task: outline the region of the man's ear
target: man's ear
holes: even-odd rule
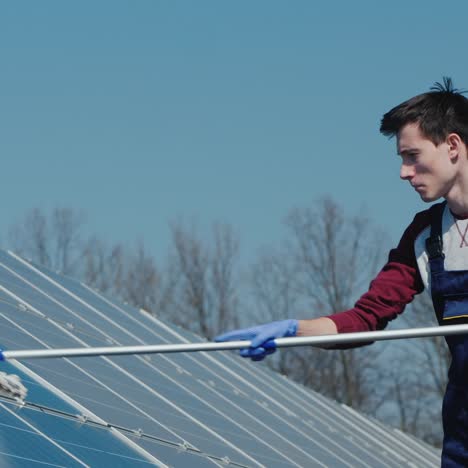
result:
[[[460,153],[464,144],[462,140],[458,134],[456,133],[452,133],[447,136],[446,141],[446,142],[448,146],[449,154],[451,159],[455,159]]]

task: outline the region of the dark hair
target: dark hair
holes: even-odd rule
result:
[[[450,133],[457,133],[467,146],[468,144],[468,99],[463,95],[466,91],[455,89],[451,78],[443,77],[443,83],[437,82],[431,87],[429,92],[415,96],[392,109],[383,116],[380,128],[380,133],[393,138],[406,124],[417,123],[423,135],[437,145],[443,142]]]

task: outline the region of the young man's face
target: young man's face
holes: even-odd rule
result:
[[[457,168],[450,156],[449,145],[445,142],[437,146],[430,140],[421,134],[418,124],[408,124],[401,129],[397,137],[397,150],[402,159],[402,163],[400,171],[400,176],[403,180],[407,180],[425,202],[431,202],[443,197],[447,196],[455,181],[456,173]]]

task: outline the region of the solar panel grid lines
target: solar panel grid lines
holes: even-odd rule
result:
[[[309,444],[315,444],[319,445],[321,449],[328,453],[334,458],[335,458],[346,465],[349,465],[346,461],[339,457],[339,455],[317,441],[317,437],[320,438],[324,438],[338,449],[340,449],[339,445],[334,442],[328,437],[326,435],[322,434],[314,428],[314,432],[313,436],[310,436],[303,431],[292,423],[287,420],[284,417],[280,419],[282,424],[288,426],[293,431],[303,436],[308,440]],[[266,410],[271,412],[272,415],[278,416],[262,401],[257,399],[256,403]],[[291,417],[291,412],[289,414]],[[296,415],[292,415],[294,417]]]
[[[393,435],[397,437],[405,443],[412,447],[412,449],[418,451],[423,454],[427,456],[432,456],[435,463],[439,462],[441,454],[441,449],[436,449],[428,443],[419,440],[412,434],[405,433],[397,428],[392,428],[391,431]],[[377,422],[381,427],[385,427],[378,421]]]
[[[127,333],[140,343],[145,345],[145,341],[141,340],[136,336],[125,330],[113,321],[109,320],[109,322],[118,327],[123,331]],[[79,299],[83,304],[91,308],[97,313],[101,315],[103,315],[95,308],[90,306],[86,303],[80,299]],[[115,339],[109,338],[109,342],[111,340],[117,344],[119,344]],[[72,296],[76,298],[77,296],[73,294]],[[163,359],[166,356],[162,356]],[[188,372],[186,371],[184,370],[184,372]],[[169,358],[168,361],[170,362]]]
[[[355,462],[359,462],[361,465],[362,466],[370,466],[370,465],[363,463],[362,460],[356,459],[355,458]],[[154,321],[159,322],[159,319],[149,316],[148,319]],[[295,414],[290,411],[285,411],[290,415],[295,416]],[[202,354],[206,354],[207,358],[211,359],[212,357],[206,353],[199,353]],[[297,430],[297,428],[293,427],[294,430]],[[339,447],[336,443],[337,448],[342,448],[340,447]],[[310,441],[313,441],[313,439],[310,439]],[[336,457],[336,454],[334,454],[334,457]],[[215,362],[218,364],[219,364],[219,362]],[[169,330],[167,331],[171,331],[173,330]],[[283,423],[284,425],[284,421],[283,419]]]
[[[76,450],[78,457],[67,451],[66,453],[73,459],[81,462],[86,466],[90,466],[89,463],[84,463],[85,459],[81,460],[78,458],[82,452],[82,454],[94,452],[105,456],[107,462],[112,461],[118,465],[124,464],[134,466],[136,462],[139,465],[144,464],[145,466],[152,465],[154,466],[155,459],[149,460],[145,460],[141,458],[137,458],[137,454],[125,454],[104,450],[95,446],[92,446],[82,441],[70,441],[65,434],[56,434],[52,437],[45,436],[43,432],[38,431],[36,426],[28,423],[25,418],[16,413],[11,413],[24,422],[30,427],[41,435],[45,437],[53,443],[65,450],[66,446],[70,450]],[[56,420],[64,420],[69,421],[74,419],[71,417],[66,417],[61,413],[59,417],[58,413],[52,414]],[[26,406],[27,409],[22,408],[22,413],[24,417],[31,408]],[[47,418],[51,413],[47,411],[40,411],[40,416],[47,415]],[[80,422],[80,427],[82,427],[85,423]],[[105,430],[109,433],[109,429],[106,426]],[[99,426],[93,425],[94,429]],[[165,465],[159,464],[160,467]],[[101,427],[99,430],[103,430]]]
[[[88,467],[89,465],[86,464],[69,452],[63,447],[45,434],[32,425],[27,421],[20,416],[19,414],[14,412],[10,409],[4,404],[0,402],[0,407],[4,410],[8,411],[12,415],[18,419],[34,432],[43,437],[50,443],[56,447],[70,457],[73,461],[82,466]]]
[[[315,402],[317,397],[263,368],[241,360],[232,354],[217,352],[144,357],[86,358],[25,361],[24,365],[72,400],[100,417],[109,429],[98,429],[110,435],[112,430],[131,440],[134,444],[171,466],[277,466],[390,466],[403,466],[407,460],[406,451],[397,447],[404,463],[389,454],[375,453],[375,446],[366,432],[373,426],[360,421],[343,422],[335,413],[349,420],[342,408],[324,399]],[[0,252],[0,284],[7,292],[0,293],[0,342],[14,349],[32,349],[38,346],[61,348],[81,346],[151,344],[201,341],[198,337],[187,331],[107,298],[87,286],[29,263],[12,255]],[[27,377],[35,405],[49,401],[46,394],[37,392],[44,386]],[[89,456],[90,449],[68,437],[62,441],[67,449]],[[222,438],[216,438],[201,426],[189,420],[186,414],[205,425]],[[7,301],[24,303],[25,307],[18,308],[18,304],[2,304],[6,294]],[[158,425],[166,431],[167,438],[161,441]],[[92,425],[92,419],[81,422],[82,427]],[[240,452],[228,447],[224,440],[231,442]],[[31,303],[42,315],[27,309]],[[246,453],[256,464],[241,454]],[[62,408],[58,401],[53,407]]]
[[[152,421],[157,423],[159,422],[156,421]],[[76,364],[72,363],[70,364],[74,365]],[[181,440],[181,439],[180,438],[180,440]]]
[[[262,369],[256,370],[256,377],[261,377],[262,381],[266,381],[273,394],[277,393],[287,396],[290,404],[298,408],[302,408],[303,417],[307,415],[309,418],[314,418],[326,427],[332,429],[334,433],[339,432],[345,436],[355,435],[355,427],[354,422],[337,418],[336,412],[331,407],[315,405],[299,398],[297,391],[297,385],[290,381],[283,379],[283,383],[278,379],[274,379]],[[365,445],[367,433],[363,431],[361,439],[357,442],[353,440],[347,440],[352,444],[348,448],[354,450],[356,454],[365,458],[369,458],[371,463],[385,464],[385,458],[380,454],[371,453],[373,452],[365,449]],[[312,426],[307,418],[303,423]],[[315,394],[310,392],[310,398],[313,399]],[[392,466],[391,459],[387,462]]]
[[[62,453],[66,452],[68,457],[57,460],[59,466],[77,466],[76,460],[80,461],[79,465],[91,466],[97,466],[97,457],[100,462],[99,466],[108,466],[112,464],[123,467],[146,465],[155,463],[138,457],[138,453],[118,444],[114,436],[103,437],[103,433],[97,433],[95,429],[80,429],[67,418],[61,417],[52,417],[44,411],[31,410],[27,407],[22,407],[19,411],[10,411],[17,423],[13,423],[7,433],[0,427],[0,446],[8,434],[14,429],[29,433],[33,438],[29,437],[29,441],[23,440],[23,444],[28,447],[22,447],[22,455],[27,455],[28,451],[32,453],[28,458],[41,465],[48,461],[52,462],[57,459],[57,454],[50,451],[50,444],[61,449]],[[0,408],[0,423],[3,427],[6,421],[5,412]],[[12,466],[1,460],[1,466]],[[12,406],[10,402],[11,407],[17,406],[16,401]],[[70,433],[74,440],[70,441]],[[23,429],[17,426],[23,424]],[[4,455],[8,453],[3,449]],[[87,438],[82,436],[88,434]],[[41,443],[40,439],[44,439]]]
[[[398,437],[402,440],[408,443],[413,449],[421,452],[424,454],[433,458],[437,461],[440,459],[441,454],[441,450],[437,450],[434,454],[434,448],[425,442],[421,441],[411,434],[404,433],[404,432],[397,428],[392,428],[392,432]]]
[[[411,453],[414,459],[415,455],[419,455],[419,460],[425,460],[427,461],[432,460],[434,466],[440,464],[440,453],[437,455],[435,448],[430,449],[424,443],[414,444],[410,436],[394,428],[389,428],[383,425],[377,420],[371,416],[366,415],[366,419],[368,419],[369,424],[372,424],[378,427],[384,433],[388,433],[390,440],[398,440],[405,449],[407,453]],[[422,462],[420,462],[421,467]]]
[[[238,425],[238,426],[249,434],[257,439],[259,443],[266,443],[263,441],[254,435],[255,434]],[[225,415],[224,416],[225,418],[231,421],[235,424],[237,424],[235,421]],[[325,446],[324,449],[326,451],[328,450]],[[317,463],[319,461],[317,460],[313,460]],[[343,459],[343,463],[347,464],[346,463]],[[271,446],[268,447],[272,448]],[[332,454],[331,451],[330,454]],[[83,302],[82,300],[81,302]]]
[[[381,456],[377,455],[376,456],[377,463],[381,464],[382,463]],[[394,457],[391,457],[391,461],[390,459],[389,462],[391,466],[395,466],[394,459]],[[368,442],[365,442],[367,443],[363,445],[367,445],[369,446],[372,445]],[[402,456],[402,460],[405,460],[404,456],[403,458]],[[359,441],[360,445],[362,442],[363,441]],[[351,431],[350,433],[352,433],[352,428]],[[389,455],[386,456],[390,456],[390,453]],[[434,454],[431,455],[435,456]]]
[[[149,386],[145,384],[139,379],[138,379],[121,367],[116,364],[110,359],[103,357],[102,359],[121,372],[136,383],[142,386],[147,390],[160,398],[175,410],[183,414],[188,419],[194,422],[202,427],[212,436],[218,439],[227,446],[242,455],[252,463],[258,464],[257,460],[254,459],[245,452],[241,450],[234,444],[222,437],[210,428],[193,417],[187,412],[181,409],[180,406],[173,404],[171,400],[164,397],[155,391]],[[86,346],[89,344],[76,337],[74,334],[67,330],[62,330],[68,335],[75,338],[81,345]],[[52,298],[51,299],[56,305],[62,305],[56,299]],[[180,385],[174,379],[169,379],[176,385]],[[33,287],[36,291],[41,292],[39,288],[33,285]],[[95,328],[87,319],[86,322],[89,326]],[[71,313],[75,315],[75,313],[68,308],[65,308]],[[0,263],[1,266],[5,267],[4,263]],[[160,373],[161,373],[159,369],[155,369]],[[15,275],[19,277],[21,275]]]
[[[199,356],[204,357],[210,356],[206,353],[198,353],[194,354],[189,353],[187,354],[182,354],[178,356],[174,354],[170,356],[162,355],[158,357],[176,365],[173,361],[182,359],[190,361],[190,367],[195,366],[203,369],[223,382],[226,386],[231,388],[236,394],[247,395],[244,391],[229,380],[220,375],[215,373],[210,367],[203,363]],[[143,319],[152,318],[149,313],[141,309],[140,310],[141,317],[137,319],[121,308],[116,304],[114,304],[98,292],[93,290],[84,284],[81,284],[81,286],[114,309],[120,311],[122,315],[128,318],[135,326],[139,327],[139,330],[145,330],[150,334],[150,338],[155,337],[165,343],[171,343],[171,340],[162,336],[153,329],[143,323]],[[157,324],[161,328],[173,335],[176,340],[182,343],[189,343],[189,341],[184,338],[174,330],[167,326],[162,322],[158,321]],[[200,341],[200,337],[196,337],[198,341]]]
[[[332,457],[336,458],[342,463],[345,465],[350,466],[346,461],[342,459],[326,447],[322,445],[321,446],[321,447],[324,451],[329,452]],[[310,444],[311,443],[317,443],[317,441],[310,437],[306,434],[302,432],[302,435],[309,439]],[[281,421],[282,424],[286,424],[290,425],[291,429],[295,431],[298,431],[298,429],[292,425],[291,425],[283,419]],[[324,435],[319,433],[315,434],[319,437]],[[157,321],[159,319],[153,318],[155,317],[150,317],[150,319],[153,319]],[[320,463],[318,460],[314,460],[315,463]],[[286,413],[291,414],[291,412],[286,410]],[[336,444],[337,448],[339,448],[340,447]],[[369,466],[364,464],[363,466]],[[210,358],[209,354],[207,357]],[[272,414],[274,414],[273,411]],[[276,413],[275,416],[277,416]],[[330,441],[330,439],[327,440]],[[311,456],[310,453],[309,456]]]
[[[313,401],[316,406],[320,406],[325,411],[332,411],[335,416],[343,426],[350,425],[355,433],[359,433],[361,438],[360,441],[367,439],[371,441],[373,446],[378,445],[382,448],[379,453],[379,457],[386,457],[392,460],[396,458],[402,463],[408,463],[409,460],[415,459],[415,455],[413,451],[407,449],[406,445],[402,444],[394,444],[394,439],[386,433],[382,431],[378,437],[374,425],[371,419],[365,418],[349,418],[343,410],[348,411],[353,409],[345,405],[340,405],[325,399],[319,394],[309,392],[299,385],[289,381],[288,384],[296,386],[297,393],[302,393],[305,398]],[[427,457],[420,460],[423,466],[428,466],[429,459],[433,458],[436,465],[439,465],[439,459],[435,454],[435,450],[427,452]]]
[[[130,334],[127,330],[125,330],[113,321],[108,321],[113,325],[119,327],[123,331],[131,336],[136,340],[138,340],[139,343],[144,344],[144,341],[135,336]],[[111,337],[107,336],[107,339],[110,341],[119,343],[116,340]],[[188,371],[184,370],[179,367],[178,368],[182,373],[182,371],[188,373]],[[93,310],[101,315],[99,311],[94,308],[93,309]],[[83,304],[88,306],[89,305],[83,302],[85,301],[81,301]],[[162,356],[160,357],[164,359],[164,356]],[[169,359],[168,362],[170,362]]]
[[[297,445],[293,444],[296,450],[299,449],[305,456],[309,458],[309,464],[312,460],[315,463],[321,463],[317,460],[313,458],[311,454],[301,449]],[[273,432],[278,436],[285,440],[288,440],[275,431],[270,427],[263,425],[265,430]],[[253,416],[243,410],[240,406],[236,405],[236,410],[242,412],[248,416],[253,417]],[[203,382],[207,389],[214,391],[212,387],[207,384]],[[194,360],[196,364],[200,365],[200,363],[195,361],[197,360],[193,357],[189,356],[190,359]],[[246,394],[240,391],[236,388],[238,394]],[[228,405],[233,403],[226,399],[225,400]],[[263,431],[261,435],[265,436],[265,431]],[[220,393],[216,392],[218,396],[222,396]],[[276,418],[277,414],[272,413]],[[293,442],[287,441],[291,444]],[[96,291],[95,294],[99,294]],[[267,410],[270,411],[272,410]]]
[[[158,321],[158,319],[154,317],[150,317],[152,316],[148,317],[150,320],[154,321]],[[381,463],[381,460],[378,460],[377,456],[376,458],[376,462]],[[212,357],[208,355],[207,358],[211,358]],[[175,333],[171,330],[167,330],[170,331],[173,333]],[[203,354],[207,354],[205,353],[200,353]],[[391,465],[395,466],[394,464]],[[391,466],[390,464],[389,466]]]
[[[134,405],[132,405],[136,411],[141,411],[141,408],[138,407]],[[86,373],[93,379],[94,379],[97,381],[98,381],[93,375]],[[185,440],[179,436],[173,432],[173,434],[177,436],[179,440]],[[114,391],[109,387],[107,387],[108,390],[112,392]],[[153,419],[153,422],[159,424],[159,422],[158,421]],[[72,365],[78,367],[75,363],[71,362]],[[65,361],[70,361],[69,359],[65,359]],[[131,403],[126,400],[130,405]],[[165,427],[166,430],[169,428]],[[83,372],[87,373],[86,372],[84,370]],[[149,414],[148,417],[150,417]]]
[[[109,423],[104,420],[97,415],[90,411],[87,407],[83,406],[73,399],[67,394],[63,392],[59,389],[53,386],[39,375],[30,370],[28,367],[17,361],[11,361],[12,364],[19,370],[36,381],[42,386],[50,391],[72,407],[78,409],[80,417],[82,414],[87,418],[89,418],[99,424],[110,427],[116,437],[124,443],[131,446],[134,450],[150,461],[157,463],[161,466],[166,466],[153,455],[141,449],[141,447],[110,426]],[[56,407],[54,411],[59,411]]]
[[[14,258],[21,262],[26,266],[32,269],[32,270],[58,288],[62,290],[72,298],[84,306],[89,309],[94,313],[98,315],[104,320],[116,327],[140,344],[147,344],[137,336],[130,332],[130,331],[114,321],[101,312],[95,307],[85,301],[80,297],[70,291],[54,280],[43,273],[41,271],[14,254],[12,252],[11,254]],[[107,339],[114,344],[119,344],[117,340],[110,336],[105,335]],[[69,310],[62,303],[61,306]],[[92,326],[89,322],[88,324]]]
[[[204,456],[222,462],[222,459],[211,454],[207,454],[194,449],[188,445],[180,444],[175,444],[169,441],[161,440],[160,438],[126,427],[112,425],[111,423],[100,422],[91,418],[84,417],[80,415],[69,413],[27,402],[20,404],[15,399],[0,396],[0,405],[2,400],[13,406],[39,411],[60,417],[76,421],[81,425],[89,425],[106,430],[116,429],[126,434],[126,435],[135,437],[137,440],[146,439],[162,444],[167,445],[179,451],[185,451],[200,456]],[[243,466],[235,463],[231,463],[232,465]]]
[[[184,460],[184,458],[179,455],[180,461],[185,466],[206,466],[205,464],[201,464],[193,462],[193,456],[197,456],[198,460],[202,456],[207,458],[211,458],[210,462],[213,464],[220,465],[215,460],[221,460],[220,457],[200,452],[192,452],[190,447],[185,447],[181,444],[166,443],[158,438],[145,434],[140,433],[136,436],[137,431],[127,428],[116,427],[108,423],[103,423],[100,427],[105,427],[114,432],[114,435],[122,435],[114,429],[124,430],[126,437],[133,435],[135,440],[139,442],[142,438],[152,442],[158,441],[158,450],[161,450],[161,443],[171,447],[173,453],[181,453],[185,452],[191,455],[190,460]],[[80,422],[80,426],[86,424],[98,425],[101,424],[90,419],[83,419],[79,416],[70,415],[69,418],[77,420]],[[151,464],[156,464],[159,466],[167,466],[161,462],[155,463],[156,459],[150,456]],[[134,441],[129,441],[141,452],[143,452],[141,445],[137,445]],[[238,464],[238,466],[246,466],[244,465]]]
[[[74,467],[80,465],[69,457],[69,456],[35,431],[30,429],[20,420],[0,407],[0,431],[2,435],[0,442],[0,462],[1,466],[9,467],[30,466],[49,466],[62,467],[69,466]]]
[[[435,464],[439,464],[441,459],[436,455],[435,450],[430,450],[423,444],[415,444],[412,438],[400,431],[383,426],[379,421],[369,417],[364,417],[349,406],[342,405],[344,410],[352,414],[355,419],[360,421],[365,424],[372,425],[374,432],[384,435],[390,440],[393,445],[398,445],[418,458],[421,463],[427,463],[428,458],[432,458]]]
[[[339,452],[343,452],[343,456],[348,456],[352,461],[354,467],[357,463],[361,466],[374,466],[365,462],[363,458],[361,458],[349,451],[349,447],[343,446],[343,440],[334,441],[332,437],[325,435],[327,434],[323,430],[326,426],[329,432],[335,433],[339,432],[339,426],[335,424],[333,425],[325,426],[321,420],[320,429],[311,424],[301,418],[296,417],[296,413],[289,413],[292,414],[292,421],[289,423],[295,431],[304,432],[299,429],[300,424],[307,426],[314,432],[314,436],[313,440],[317,443],[316,436],[320,437],[332,446],[335,451],[332,452],[334,457],[341,461],[341,459],[338,454]],[[260,379],[259,385],[253,388],[258,388],[263,383],[263,387],[267,387],[271,391],[271,381],[266,385],[264,379]],[[377,456],[374,462],[382,463],[382,461],[377,459]],[[358,455],[360,451],[359,447],[355,447]],[[298,407],[298,414],[301,414],[302,409]],[[323,443],[319,445],[323,448]],[[369,454],[365,453],[363,455],[367,456]],[[282,422],[286,422],[285,418]],[[287,399],[289,403],[291,400]],[[328,448],[326,451],[330,451]],[[259,369],[256,370],[257,373]]]
[[[38,287],[30,282],[26,279],[4,264],[0,262],[0,266],[12,274],[17,278],[25,283],[33,289],[39,293],[43,295],[60,308],[61,308],[70,314],[76,319],[83,322],[85,324],[91,329],[94,329],[99,333],[95,335],[96,339],[104,337],[108,340],[107,342],[112,344],[115,341],[111,337],[102,331],[93,326],[88,320],[81,316],[77,314],[72,310],[60,302],[43,291]],[[35,307],[33,307],[25,301],[24,302],[29,310],[33,310],[37,313],[43,317],[47,316]],[[20,297],[15,295],[10,290],[2,287],[2,289],[16,298]],[[54,324],[59,324],[60,321],[54,319]]]
[[[133,376],[132,373],[128,372],[124,369],[121,368],[121,372],[123,372],[130,378],[156,396],[161,399],[174,408],[174,410],[181,412],[183,415],[194,422],[199,425],[213,436],[220,439],[220,440],[233,449],[243,455],[249,460],[256,465],[262,466],[258,461],[253,458],[247,453],[239,448],[228,440],[223,437],[209,427],[202,423],[198,419],[194,418],[191,414],[186,411],[182,409],[180,405],[176,405],[169,399],[161,395],[139,379]],[[179,385],[177,381],[169,377],[168,377],[175,385]],[[233,421],[225,415],[224,416],[228,421]],[[242,427],[234,422],[240,429],[242,429]],[[116,364],[116,368],[118,367]]]
[[[255,434],[250,433],[252,432],[247,431],[251,436],[255,437]],[[229,419],[225,414],[224,416],[225,418],[229,420]],[[259,442],[261,443],[261,441],[259,438]]]
[[[412,450],[413,449],[408,450],[409,437],[404,442],[398,439],[388,428],[384,429],[378,424],[370,420],[365,418],[360,414],[350,407],[342,404],[343,409],[348,412],[352,414],[354,419],[362,422],[367,425],[372,425],[374,433],[379,435],[384,436],[388,439],[392,447],[399,447],[402,451],[406,451],[410,452],[412,456],[416,458],[423,464],[428,462],[427,456],[432,454],[421,455],[419,452]]]
[[[315,463],[319,463],[319,461],[313,458],[310,454],[305,451],[301,449],[302,453],[304,453],[308,458],[309,456],[309,464],[311,460]],[[263,425],[267,430],[271,431],[272,429],[267,426]],[[346,465],[348,465],[346,461],[341,459],[340,461]],[[270,413],[276,417],[278,416],[272,412]],[[262,435],[265,436],[265,432],[263,430]],[[325,446],[324,449],[326,451],[328,450]],[[237,406],[236,408],[238,409],[241,407]],[[284,420],[281,421],[284,425]],[[313,438],[308,441],[313,441]],[[229,404],[228,400],[225,401]],[[320,434],[317,435],[320,437]],[[297,429],[295,428],[293,427],[293,429]],[[280,423],[280,422],[279,420],[278,423]],[[274,432],[277,434],[279,433]],[[337,455],[332,455],[335,456]]]
[[[389,466],[395,466],[395,457],[399,463],[403,463],[407,460],[404,455],[399,453],[392,453],[391,449],[387,454],[388,448],[388,442],[384,439],[376,438],[371,431],[361,428],[354,419],[346,418],[342,411],[331,402],[328,404],[323,404],[317,393],[305,391],[304,393],[307,399],[299,399],[299,393],[304,391],[301,385],[285,380],[278,391],[285,392],[291,396],[291,402],[299,405],[304,408],[304,411],[319,418],[321,421],[326,419],[328,424],[333,424],[336,428],[341,427],[341,431],[356,448],[358,452],[364,450],[364,444],[373,447],[379,445],[384,451],[377,452],[373,451],[366,451],[366,457],[372,457],[376,463],[385,464]],[[355,438],[358,433],[360,438]],[[294,391],[290,388],[294,385]],[[300,401],[295,403],[296,399]]]
[[[122,451],[122,445],[117,444],[118,439],[108,430],[82,423],[78,424],[70,419],[53,415],[43,411],[34,411],[35,415],[30,414],[30,408],[21,410],[22,420],[31,422],[30,427],[40,428],[41,434],[47,432],[49,436],[48,439],[53,440],[55,444],[64,448],[76,458],[84,462],[86,466],[113,466],[126,467],[167,466],[161,463],[157,463],[139,456],[139,453],[128,448]],[[36,442],[35,452],[39,452],[38,447],[45,445]],[[62,465],[69,466],[73,463],[68,460]],[[0,413],[0,419],[4,421],[4,415]],[[55,432],[51,429],[57,425]],[[44,456],[47,460],[48,453]]]
[[[93,375],[87,372],[76,364],[70,359],[65,358],[64,361],[68,363],[72,366],[75,367],[88,376],[89,378],[105,388],[110,392],[119,395],[112,388],[107,386],[101,382]],[[123,397],[120,397],[124,400],[137,411],[140,411],[140,408],[139,408]],[[181,442],[187,442],[183,440],[185,439],[179,437],[175,432],[169,431]],[[36,338],[37,341],[45,347],[49,346],[40,340]],[[25,333],[29,334],[29,332],[22,328]],[[159,424],[159,421],[154,420],[155,424]],[[144,413],[149,419],[151,416],[145,413]],[[65,398],[66,394],[62,393]],[[0,316],[4,316],[1,314],[0,312]]]
[[[265,376],[267,374],[258,366],[253,374],[256,377],[262,376],[262,380]],[[275,379],[271,379],[268,383],[269,388],[270,388],[278,383],[278,376],[276,376]],[[389,464],[394,467],[395,465],[394,457],[389,454],[384,456],[389,457]],[[377,460],[377,463],[382,464],[382,454],[378,454],[380,455],[375,455],[375,459]],[[308,394],[310,398],[314,396],[313,392],[303,390]],[[284,379],[287,383],[289,387],[293,385],[298,386],[292,382],[288,381]],[[284,394],[285,389],[283,387],[278,393]],[[242,367],[246,370],[250,367],[246,365]],[[294,397],[293,391],[291,392],[293,399]],[[413,458],[411,454],[409,454],[409,458]],[[402,457],[402,460],[405,460],[405,457]],[[363,441],[361,440],[358,442],[360,443]],[[334,425],[339,428],[340,426]],[[291,401],[291,398],[288,399]],[[369,456],[369,453],[366,455]]]
[[[394,430],[391,430],[392,434],[398,439],[406,446],[407,450],[413,453],[417,453],[424,459],[428,460],[432,460],[434,466],[440,465],[440,460],[441,454],[440,452],[437,454],[430,450],[426,447],[424,447],[424,443],[420,444],[414,444],[411,439],[408,435],[401,432],[401,434],[396,433]]]
[[[310,462],[321,463],[316,459],[309,453],[293,442],[289,440],[271,427],[258,420],[257,422],[265,430],[261,432],[262,436],[265,436],[265,431],[271,431],[279,438],[287,444],[290,445],[290,449],[293,449],[303,454],[308,460]],[[244,413],[247,417],[254,417],[240,406],[236,404],[236,409],[240,412]],[[286,458],[291,464],[297,466],[302,466],[294,462],[292,459],[291,459],[286,456]],[[212,387],[205,383],[207,390],[216,392]],[[274,451],[284,457],[285,455],[274,448],[273,449]],[[232,403],[225,397],[226,403]]]
[[[15,455],[11,453],[0,451],[0,460],[6,461],[4,460],[8,459],[8,464],[4,465],[12,468],[15,466],[25,466],[26,462],[30,466],[40,464],[41,467],[48,466],[48,467],[67,468],[63,465],[59,465],[52,463],[39,461],[35,459],[22,456]],[[12,463],[12,457],[15,462],[21,463],[19,465],[16,463]]]

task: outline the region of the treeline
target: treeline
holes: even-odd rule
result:
[[[209,339],[221,332],[234,328],[287,318],[310,318],[350,308],[386,260],[389,241],[365,215],[349,215],[331,198],[323,198],[310,207],[292,209],[285,218],[286,236],[281,245],[263,249],[248,267],[240,267],[240,238],[229,224],[214,224],[209,235],[202,237],[194,226],[180,221],[169,224],[172,242],[164,262],[157,262],[144,245],[109,244],[105,240],[85,235],[85,216],[73,209],[59,207],[48,213],[36,208],[25,215],[23,220],[9,229],[7,247],[39,264],[80,280],[96,289],[186,328]],[[449,356],[442,338],[383,343],[348,350],[324,350],[305,348],[282,350],[265,360],[271,368],[327,396],[417,436],[440,447],[442,434],[440,419],[441,400],[444,392]],[[422,294],[397,322],[398,327],[435,325],[430,298]]]

